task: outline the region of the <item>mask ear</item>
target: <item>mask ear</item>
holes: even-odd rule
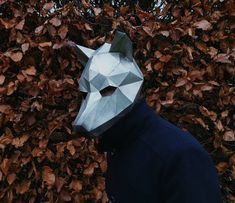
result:
[[[78,58],[79,61],[84,67],[91,56],[92,56],[95,51],[95,50],[84,47],[85,46],[76,45]]]
[[[130,39],[125,33],[118,31],[116,31],[114,38],[112,42],[111,47],[109,51],[110,52],[117,52],[121,53],[125,56],[131,60],[133,59],[132,52],[133,54],[133,49],[131,40]]]

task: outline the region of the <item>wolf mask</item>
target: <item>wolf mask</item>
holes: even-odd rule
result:
[[[79,60],[85,67],[79,81],[79,89],[84,95],[80,109],[72,125],[74,129],[78,132],[84,133],[89,136],[93,137],[97,137],[99,136],[113,125],[128,112],[129,112],[140,97],[140,92],[143,81],[143,75],[135,61],[132,55],[133,50],[131,41],[125,33],[117,31],[111,44],[105,43],[99,48],[96,51],[82,46],[76,45]]]

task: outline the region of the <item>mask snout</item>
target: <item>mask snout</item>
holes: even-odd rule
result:
[[[98,103],[102,96],[101,95],[99,92],[92,92],[87,94],[85,98],[82,102],[80,109],[77,116],[72,125],[73,125],[73,127],[76,131],[84,133],[88,133],[92,130],[91,127],[92,121],[94,118],[94,111]]]

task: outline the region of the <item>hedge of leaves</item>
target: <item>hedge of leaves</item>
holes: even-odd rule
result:
[[[53,2],[30,0],[18,1],[8,0],[0,0],[0,202],[31,202],[106,202],[107,198],[104,191],[105,186],[103,175],[107,167],[104,155],[98,154],[95,148],[96,140],[90,140],[74,133],[71,124],[77,114],[81,100],[81,96],[78,90],[78,81],[83,68],[76,58],[76,52],[65,44],[70,40],[78,44],[95,49],[105,42],[111,42],[115,30],[119,29],[126,32],[134,43],[134,57],[144,73],[145,79],[144,90],[148,104],[163,116],[181,128],[190,132],[196,137],[212,156],[219,175],[224,199],[228,202],[235,201],[234,193],[235,165],[235,128],[234,124],[235,116],[235,106],[234,31],[235,25],[232,19],[235,15],[233,1],[187,0],[168,4],[162,9],[157,9],[152,13],[143,11],[139,8],[131,9],[127,7],[122,7],[117,11],[107,4],[100,8],[93,8],[88,1],[82,1],[82,5],[79,9],[72,2],[56,10]]]

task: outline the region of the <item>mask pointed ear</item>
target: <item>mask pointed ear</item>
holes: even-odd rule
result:
[[[92,56],[95,51],[95,50],[84,47],[85,46],[76,45],[77,54],[79,62],[80,62],[84,67],[91,56]]]
[[[87,48],[87,47],[82,46],[78,45],[71,41],[68,41],[66,45],[72,47],[74,47],[76,51],[77,56],[80,63],[81,63],[84,67],[91,56],[92,56],[95,51],[95,50]]]
[[[121,53],[125,56],[131,60],[133,59],[132,53],[133,55],[133,50],[132,43],[130,39],[125,33],[118,31],[116,31],[114,38],[112,42],[111,47],[109,52],[117,52]]]

